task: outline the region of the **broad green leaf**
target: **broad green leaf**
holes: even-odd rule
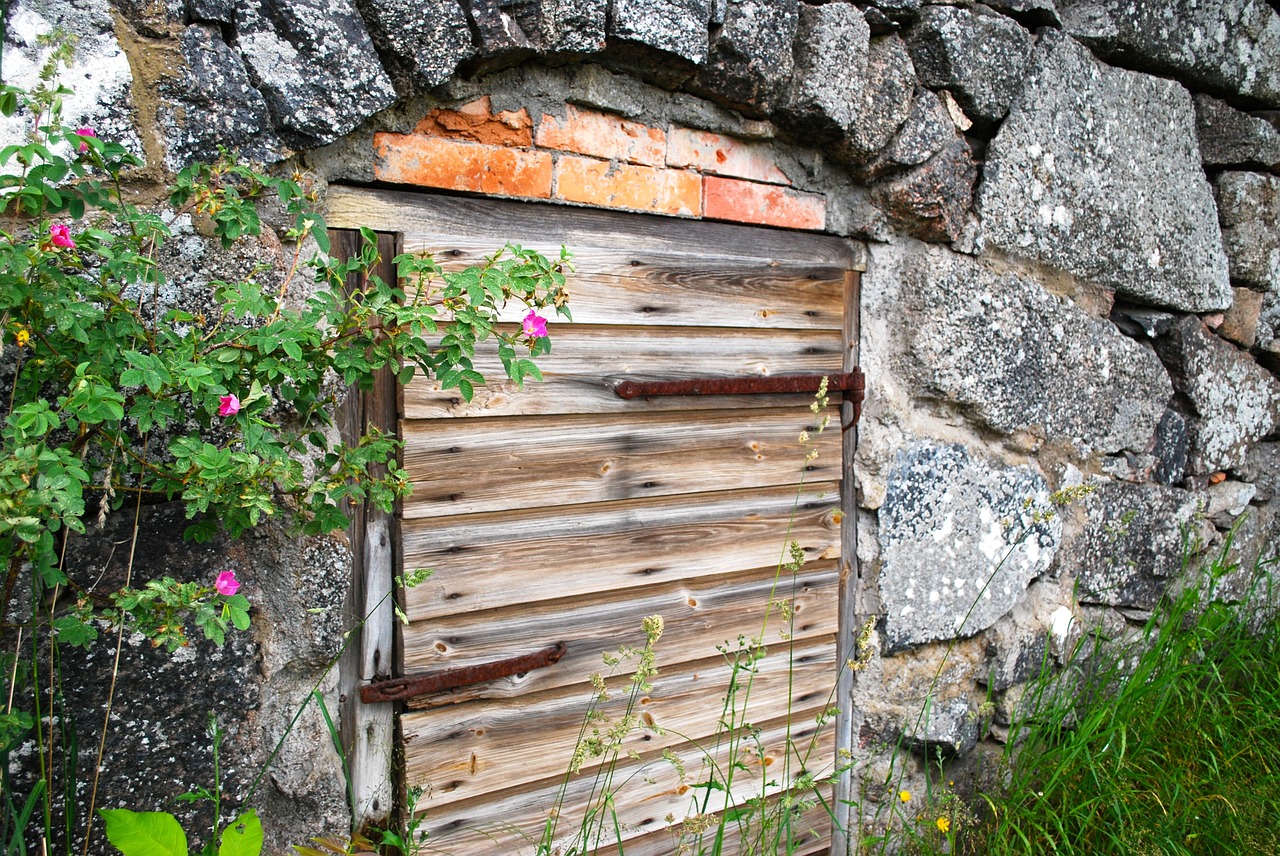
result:
[[[252,808],[243,813],[224,831],[217,856],[259,856],[262,850],[264,835],[260,820]]]
[[[177,820],[168,812],[136,812],[125,809],[100,809],[108,841],[126,856],[188,856],[187,839]]]

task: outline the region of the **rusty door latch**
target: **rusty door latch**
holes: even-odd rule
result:
[[[398,701],[509,677],[552,665],[560,660],[566,650],[565,644],[561,642],[535,652],[488,663],[435,670],[418,675],[375,681],[359,688],[361,701],[367,703]]]
[[[615,393],[624,400],[650,396],[707,395],[738,395],[784,393],[815,393],[819,390],[822,379],[827,378],[828,393],[842,393],[853,409],[853,422],[858,422],[865,393],[865,377],[860,368],[854,367],[851,371],[843,373],[746,377],[704,378],[656,381],[623,380],[614,386]]]

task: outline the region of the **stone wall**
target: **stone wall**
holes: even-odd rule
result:
[[[1145,618],[1179,571],[1184,530],[1210,549],[1238,522],[1233,554],[1244,563],[1276,554],[1280,340],[1280,10],[1269,0],[865,0],[808,4],[792,0],[315,0],[19,0],[8,5],[3,54],[5,82],[28,81],[41,60],[35,36],[57,24],[81,36],[67,118],[118,136],[148,159],[138,187],[222,147],[326,181],[375,182],[829,232],[868,242],[859,345],[869,390],[857,447],[860,615],[876,615],[875,656],[854,687],[860,770],[873,781],[887,763],[874,751],[904,735],[921,754],[941,749],[960,764],[1000,737],[1003,712],[1047,652],[1061,654],[1077,618],[1120,635]],[[258,583],[259,634],[235,672],[256,717],[235,750],[258,759],[282,724],[272,710],[300,697],[333,639],[283,622],[299,613],[269,592],[332,592],[344,564],[331,549],[272,542],[270,549],[319,551],[316,564],[280,560]],[[342,804],[334,760],[316,752],[275,783],[291,808],[273,807],[274,847],[332,828]],[[1022,519],[1025,501],[1080,483],[1098,488],[1088,501],[1036,522],[1006,561],[1008,522]],[[199,260],[221,258],[192,230],[185,288],[199,289],[210,277]],[[920,704],[945,654],[926,728],[916,726]],[[168,784],[142,789],[160,804]]]

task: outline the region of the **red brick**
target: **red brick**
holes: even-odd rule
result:
[[[564,155],[557,160],[555,171],[555,196],[564,200],[602,207],[661,213],[671,215],[698,216],[701,212],[701,180],[698,174],[690,171],[663,169],[614,163],[579,157]]]
[[[568,104],[564,121],[544,113],[539,124],[536,138],[537,146],[656,167],[664,166],[666,151],[666,134],[661,130],[611,114],[581,109]]]
[[[455,110],[438,109],[430,111],[415,127],[414,133],[418,134],[468,140],[493,145],[528,147],[532,145],[532,121],[526,109],[491,113],[491,104],[489,96],[483,96]]]
[[[826,201],[822,195],[805,193],[788,188],[714,176],[706,176],[704,180],[705,202],[704,215],[708,218],[796,229],[821,230],[825,225]]]
[[[668,139],[667,164],[676,167],[692,167],[708,174],[729,176],[767,183],[791,185],[791,180],[776,166],[769,145],[743,141],[708,132],[673,126]]]
[[[516,149],[427,136],[378,133],[374,136],[374,176],[379,180],[495,195],[519,197],[550,198],[553,157],[549,153]]]

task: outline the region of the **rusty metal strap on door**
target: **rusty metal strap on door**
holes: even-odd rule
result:
[[[658,396],[707,395],[739,395],[793,393],[817,393],[823,378],[827,379],[827,393],[841,393],[853,406],[853,422],[858,422],[865,393],[865,378],[861,369],[856,367],[845,373],[740,377],[703,378],[657,381],[623,380],[614,386],[615,394],[624,399]]]
[[[550,666],[559,661],[567,647],[561,642],[533,653],[488,663],[437,670],[419,675],[376,681],[360,688],[361,702],[370,703],[404,700],[424,695],[497,680],[525,673],[534,669]]]

